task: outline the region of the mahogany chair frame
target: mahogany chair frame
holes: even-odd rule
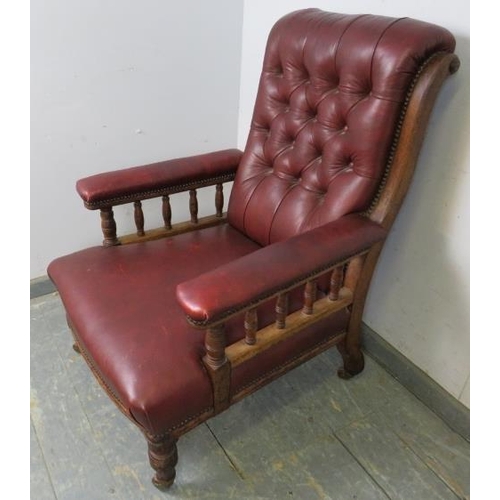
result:
[[[151,435],[143,429],[148,445],[150,464],[156,472],[152,482],[159,488],[168,488],[174,481],[178,438],[190,430],[289,370],[336,344],[343,359],[343,366],[337,371],[340,378],[347,379],[361,372],[364,366],[360,333],[364,306],[372,276],[384,243],[380,241],[367,250],[342,261],[331,263],[317,273],[299,281],[218,320],[201,324],[191,321],[192,325],[206,330],[205,339],[206,354],[202,360],[212,382],[214,407],[202,413],[163,435]],[[234,173],[218,176],[139,195],[116,201],[115,205],[133,203],[137,233],[118,237],[112,207],[105,203],[86,203],[87,208],[100,210],[104,246],[132,244],[171,236],[225,223],[223,184],[234,180]],[[382,182],[370,208],[363,214],[387,230],[391,227],[403,201],[413,175],[431,111],[439,91],[447,77],[458,70],[460,63],[456,54],[436,53],[421,66],[411,85],[402,109]],[[302,329],[345,307],[349,307],[351,314],[347,330],[295,358],[259,379],[236,394],[230,395],[231,370],[248,359],[293,335]],[[145,231],[141,200],[161,196],[164,227]],[[178,224],[171,224],[170,195],[188,190],[191,220]],[[231,345],[226,345],[223,322],[230,317],[243,312],[245,338]],[[215,185],[215,215],[198,219],[197,189]],[[276,323],[259,330],[256,309],[259,304],[274,297],[276,301]],[[305,285],[304,309],[287,314],[287,295],[292,289]],[[316,279],[326,272],[331,272],[330,294],[316,300]],[[113,395],[99,375],[93,370],[95,376],[125,415],[130,418],[129,413]],[[83,354],[76,341],[73,348]]]

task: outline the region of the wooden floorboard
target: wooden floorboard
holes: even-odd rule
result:
[[[393,500],[457,500],[457,495],[427,467],[425,463],[400,439],[386,423],[380,423],[372,414],[351,424],[335,432],[336,436],[376,482],[387,494]]]
[[[327,422],[314,410],[310,410],[309,404],[315,397],[310,393],[310,399],[304,397],[302,392],[282,380],[271,384],[231,408],[208,423],[246,481],[251,484],[255,494],[269,498],[321,498],[353,498],[370,500],[387,499],[386,495],[365,472],[334,436]],[[314,369],[314,364],[308,363],[289,374],[288,378],[307,376],[310,369]]]
[[[31,340],[31,478],[32,498],[56,500],[109,498],[126,500],[189,499],[339,499],[394,500],[467,498],[469,494],[469,445],[369,357],[363,374],[349,381],[341,381],[335,373],[341,359],[333,349],[303,365],[190,432],[179,440],[179,460],[176,483],[167,493],[160,492],[152,485],[144,438],[135,426],[118,411],[95,381],[82,358],[71,349],[72,341],[57,293],[31,300],[32,325]]]
[[[91,434],[91,429],[82,405],[73,386],[70,382],[54,341],[52,322],[48,321],[42,308],[42,314],[32,320],[41,341],[31,342],[31,415],[36,434],[43,452],[51,482],[57,498],[61,500],[80,499],[84,498],[101,499],[117,498],[115,481]]]
[[[391,400],[383,412],[379,411],[373,415],[373,419],[380,425],[389,426],[402,442],[460,498],[467,498],[470,494],[470,444],[458,434],[450,431],[449,427],[436,415],[429,411],[427,407],[408,392],[404,391],[398,397]]]
[[[56,498],[55,494],[49,475],[45,461],[32,421],[30,419],[30,498],[41,500],[55,500]]]

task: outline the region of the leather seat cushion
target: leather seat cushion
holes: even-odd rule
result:
[[[144,429],[155,434],[166,432],[211,409],[213,405],[211,383],[202,363],[204,352],[204,332],[189,325],[175,297],[175,287],[179,283],[258,249],[259,245],[226,224],[165,239],[138,244],[110,247],[93,247],[57,259],[49,265],[48,274],[58,289],[77,339],[87,359],[103,384],[124,410]],[[318,341],[318,336],[306,331],[301,337],[279,345],[262,357],[255,358],[234,373],[233,388],[240,388]],[[242,318],[234,318],[227,323],[227,337],[231,343],[244,336]],[[347,313],[343,313],[318,334],[322,338],[344,328],[347,322]],[[259,322],[262,327],[273,321],[273,304],[259,310]],[[299,291],[291,299],[291,310],[298,309],[303,301]]]

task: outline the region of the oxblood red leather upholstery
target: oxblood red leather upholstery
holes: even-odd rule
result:
[[[126,202],[137,197],[146,198],[159,195],[157,193],[166,188],[184,186],[189,189],[189,184],[202,178],[207,180],[216,177],[234,174],[241,158],[242,152],[236,149],[229,149],[206,154],[166,161],[99,174],[79,180],[76,186],[78,192],[88,207],[92,207],[104,203],[114,205]]]
[[[228,210],[229,223],[262,245],[279,241],[334,220],[348,213],[362,211],[368,207],[377,189],[386,164],[402,105],[411,82],[422,64],[438,51],[453,52],[455,45],[453,35],[440,27],[410,19],[397,19],[366,15],[357,16],[328,13],[314,8],[292,13],[277,22],[269,37],[249,138],[236,177]]]
[[[153,434],[162,434],[212,408],[212,385],[202,362],[204,332],[189,325],[181,305],[195,323],[220,318],[293,282],[369,247],[385,237],[385,230],[358,213],[368,208],[381,184],[405,97],[420,68],[434,53],[454,51],[453,35],[439,27],[409,19],[340,15],[309,9],[287,15],[275,25],[269,39],[249,138],[243,157],[236,149],[102,174],[79,181],[77,189],[89,209],[156,195],[166,188],[182,189],[199,180],[238,173],[228,206],[228,224],[163,239],[124,246],[90,248],[56,260],[47,269],[59,291],[81,348],[106,386],[142,428]],[[233,369],[230,389],[233,395],[255,380],[346,329],[350,313],[345,308]],[[235,316],[226,323],[229,344],[243,337],[242,318]],[[273,303],[265,304],[259,308],[259,327],[269,324],[274,320]],[[303,305],[303,290],[292,293],[290,312]]]
[[[212,404],[212,388],[201,361],[204,351],[204,332],[189,326],[182,311],[176,302],[175,287],[179,283],[256,251],[259,246],[228,225],[214,227],[140,245],[91,248],[54,260],[48,268],[49,276],[56,284],[75,331],[80,347],[106,386],[142,427],[155,434],[163,433],[211,408]],[[233,387],[237,390],[289,359],[292,355],[307,349],[346,328],[348,313],[343,311],[334,318],[330,318],[314,328],[305,330],[291,342],[279,345],[262,358],[256,358],[233,372]],[[230,343],[242,338],[242,317],[236,317],[227,324],[226,331]],[[259,314],[262,327],[274,321],[274,302],[260,307]],[[291,311],[299,309],[303,303],[303,290],[298,290],[291,298]]]
[[[281,290],[288,288],[312,275],[368,249],[375,243],[384,239],[387,233],[381,226],[361,216],[353,214],[284,241],[265,247],[194,278],[180,283],[177,287],[177,297],[187,316],[193,323],[202,324],[223,319],[251,303],[256,303],[269,297]]]
[[[202,364],[204,333],[189,326],[175,300],[175,286],[180,282],[258,249],[258,245],[227,225],[223,225],[145,244],[110,247],[94,247],[55,260],[48,268],[49,275],[56,284],[78,336],[79,344],[90,358],[104,381],[136,420],[151,432],[160,433],[212,406],[211,386]]]

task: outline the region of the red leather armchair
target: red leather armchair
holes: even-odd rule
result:
[[[311,8],[289,14],[275,24],[269,38],[250,133],[245,151],[229,150],[100,174],[78,181],[77,189],[87,208],[100,210],[104,244],[58,258],[47,269],[62,298],[77,348],[118,408],[142,430],[148,443],[150,462],[156,473],[152,481],[159,487],[169,487],[174,480],[177,457],[176,440],[183,434],[280,375],[335,344],[344,358],[338,375],[347,379],[364,369],[359,334],[365,298],[378,255],[408,188],[433,102],[443,81],[459,67],[453,36],[443,28],[415,20],[333,14]],[[133,202],[137,234],[117,237],[112,206]],[[161,196],[164,227],[145,232],[141,200]],[[175,225],[171,223],[170,195],[189,190],[191,221]],[[215,215],[198,219],[196,189],[215,185]],[[222,184],[235,179],[225,215]]]

